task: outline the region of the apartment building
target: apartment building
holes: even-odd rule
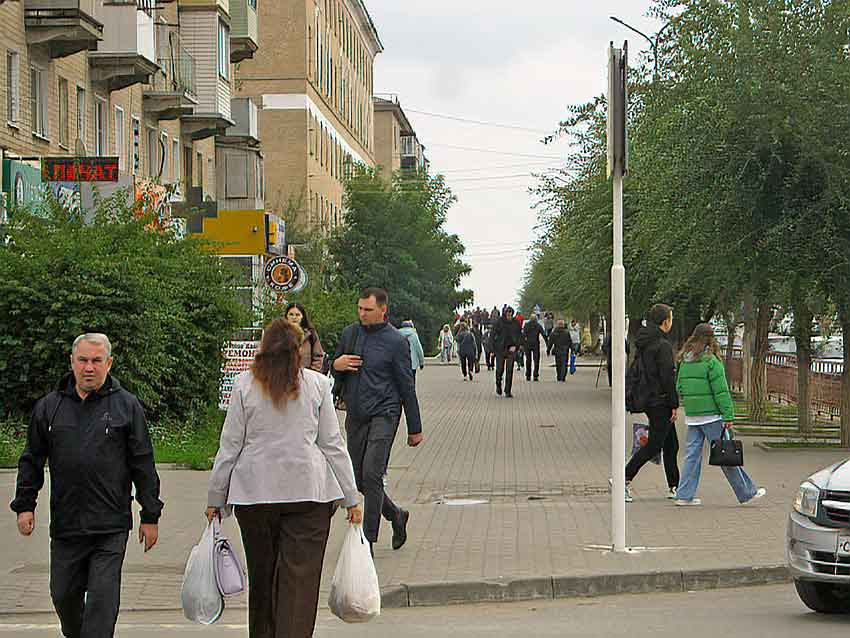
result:
[[[264,142],[266,203],[289,219],[312,228],[332,228],[342,220],[343,179],[354,163],[375,166],[374,112],[372,99],[374,59],[383,49],[377,30],[362,0],[277,0],[261,2],[258,9],[261,24],[260,45],[263,54],[238,65],[236,80],[238,95],[252,98],[259,104],[259,133]]]
[[[185,218],[188,231],[222,241],[222,253],[260,263],[269,252],[282,252],[274,217],[265,213],[262,156],[257,129],[257,107],[250,99],[233,97],[234,64],[250,59],[258,47],[257,0],[24,0],[0,3],[0,33],[7,63],[0,67],[0,108],[5,109],[5,125],[0,124],[0,151],[2,155],[2,186],[7,203],[22,205],[39,200],[43,188],[51,188],[61,201],[89,209],[92,185],[64,182],[41,183],[40,158],[47,156],[118,156],[119,181],[96,186],[104,195],[125,187],[130,196],[154,204],[158,213]],[[258,226],[263,232],[262,242],[255,240]]]
[[[375,124],[374,128],[375,144],[375,159],[383,177],[389,182],[398,170],[412,170],[427,171],[428,161],[425,155],[425,147],[421,144],[396,95],[381,95],[373,97]]]

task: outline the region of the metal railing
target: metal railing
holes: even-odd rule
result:
[[[180,46],[172,51],[171,55],[156,59],[161,70],[154,75],[151,85],[154,91],[177,92],[182,92],[196,97],[196,81],[195,60],[184,47]]]

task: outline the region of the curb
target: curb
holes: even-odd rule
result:
[[[466,581],[394,586],[382,589],[382,609],[392,609],[466,604],[501,603],[535,600],[550,600],[630,594],[669,593],[682,593],[715,589],[785,584],[793,580],[786,565],[761,566],[697,570],[676,570],[655,572],[531,578],[527,579],[486,579],[479,581]],[[54,609],[0,609],[0,617],[12,615],[51,614]],[[148,612],[179,611],[183,608],[174,606],[124,607],[121,611]],[[247,605],[241,601],[228,606],[232,609],[246,609]]]
[[[382,591],[382,608],[396,608],[523,601],[545,599],[549,600],[626,594],[671,593],[738,587],[783,584],[792,581],[787,565],[771,565],[760,567],[746,567],[700,570],[678,570],[643,573],[609,574],[582,576],[547,577],[515,580],[493,579],[397,586]]]

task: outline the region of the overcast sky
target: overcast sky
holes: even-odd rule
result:
[[[644,16],[650,2],[641,0],[375,0],[365,0],[386,50],[376,59],[375,92],[397,94],[431,162],[432,172],[442,173],[459,199],[449,215],[448,231],[458,234],[467,248],[466,260],[474,270],[462,283],[475,292],[475,303],[487,307],[515,302],[528,260],[526,248],[535,236],[536,214],[526,190],[535,182],[530,173],[558,166],[567,152],[566,142],[545,146],[539,141],[546,131],[554,130],[570,104],[586,101],[607,89],[607,44],[629,39],[631,51],[648,49],[646,41],[608,19],[613,14],[651,36],[660,24]],[[474,125],[424,113],[509,125],[529,130]]]

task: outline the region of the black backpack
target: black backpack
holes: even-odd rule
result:
[[[632,363],[628,368],[626,372],[625,383],[625,401],[627,411],[631,413],[642,413],[646,411],[648,404],[650,389],[649,381],[646,368],[642,358],[642,354],[641,350],[637,349]]]

